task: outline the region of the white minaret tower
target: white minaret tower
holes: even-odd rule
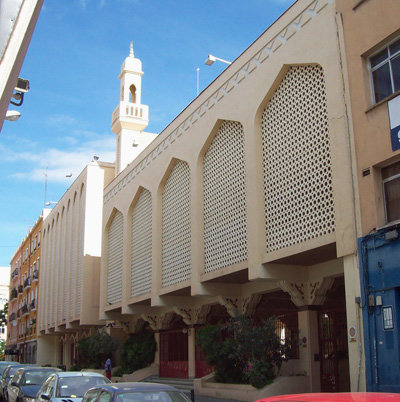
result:
[[[129,55],[125,60],[121,67],[121,72],[119,76],[120,82],[120,103],[114,111],[112,117],[112,130],[116,135],[116,175],[120,173],[128,164],[132,162],[143,149],[155,138],[155,134],[146,133],[142,131],[148,126],[148,105],[141,105],[141,78],[143,74],[141,61],[134,57],[133,44],[131,41]]]

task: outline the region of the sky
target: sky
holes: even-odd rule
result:
[[[122,63],[129,54],[129,45],[132,40],[135,56],[142,60],[142,103],[149,106],[149,124],[145,132],[160,133],[196,96],[198,66],[200,91],[207,87],[227,66],[219,61],[210,66],[203,65],[209,53],[226,60],[233,61],[295,1],[293,0],[45,0],[19,77],[29,80],[31,89],[25,96],[24,103],[18,110],[22,116],[17,122],[5,121],[0,136],[0,266],[7,266],[21,242],[41,214],[45,201],[58,201],[93,156],[98,155],[101,161],[115,162],[115,135],[111,130],[111,115],[119,101],[119,74]],[[47,194],[45,191],[47,171]]]

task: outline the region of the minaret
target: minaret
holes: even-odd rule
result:
[[[125,60],[121,67],[121,72],[119,76],[120,82],[120,103],[114,111],[112,115],[112,130],[116,135],[116,175],[120,173],[128,164],[132,162],[143,149],[154,139],[155,135],[142,132],[148,126],[148,105],[141,105],[141,79],[143,74],[141,61],[134,57],[133,44],[131,41],[129,55]]]

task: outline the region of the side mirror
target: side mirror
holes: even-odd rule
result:
[[[45,400],[51,400],[51,396],[48,394],[41,394],[40,397]]]
[[[17,382],[13,381],[11,382],[11,386],[17,386],[18,385]]]

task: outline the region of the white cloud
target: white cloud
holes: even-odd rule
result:
[[[60,114],[55,114],[57,115],[48,116],[46,120],[47,124],[52,125],[73,125],[77,123],[77,120],[73,117],[68,115]]]
[[[77,177],[85,166],[92,161],[94,155],[98,155],[101,161],[113,162],[115,158],[115,138],[107,134],[105,135],[98,135],[85,142],[81,142],[78,146],[71,150],[52,148],[39,153],[33,154],[26,152],[18,153],[14,152],[8,153],[9,160],[15,162],[25,162],[26,168],[22,171],[16,172],[10,176],[19,180],[27,180],[41,183],[44,179],[44,175],[47,167],[48,182],[64,182],[71,179],[66,179],[65,175],[68,173],[73,173],[73,178]]]
[[[79,2],[80,6],[84,9],[86,9],[87,5],[89,1],[90,0],[79,0]]]

